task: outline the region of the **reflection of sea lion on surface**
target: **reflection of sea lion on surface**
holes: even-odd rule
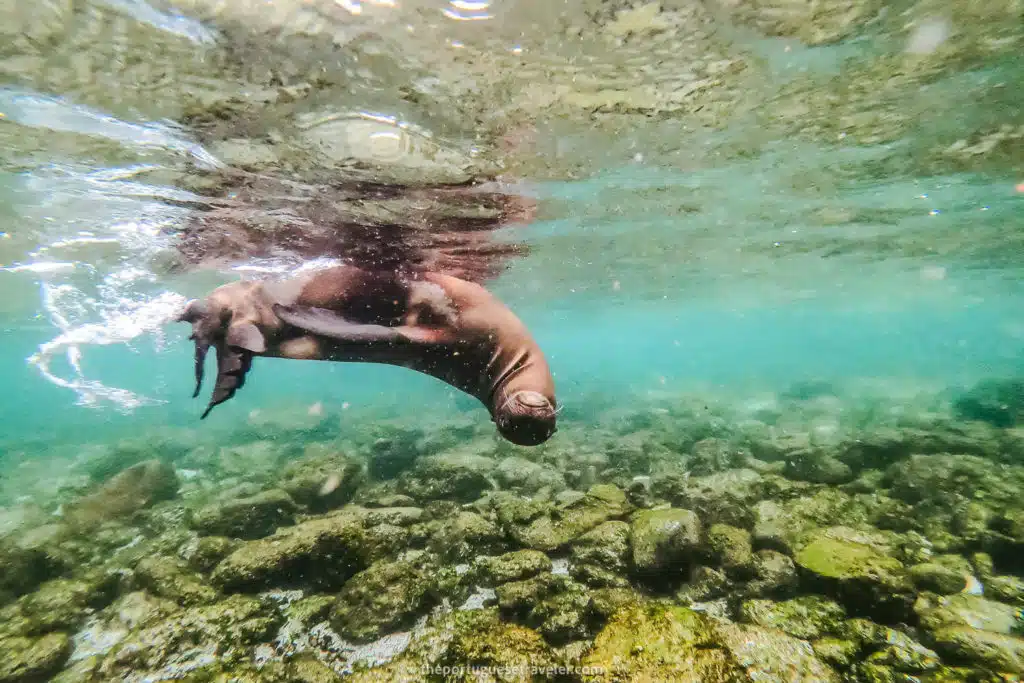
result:
[[[406,367],[437,378],[479,399],[488,409],[501,435],[520,446],[544,443],[556,430],[554,382],[542,351],[518,317],[480,285],[434,272],[406,274],[401,271],[372,271],[350,266],[338,266],[286,280],[230,283],[214,290],[204,299],[191,301],[179,319],[192,324],[196,351],[196,396],[200,390],[205,354],[211,346],[217,351],[218,375],[206,416],[213,407],[230,399],[243,384],[254,356],[351,362],[376,362]]]

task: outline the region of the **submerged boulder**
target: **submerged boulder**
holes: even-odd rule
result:
[[[47,680],[61,669],[71,653],[73,648],[70,638],[66,633],[50,633],[38,638],[12,637],[0,639],[0,650],[3,654],[0,658],[0,683],[24,683]]]
[[[612,520],[601,524],[576,539],[571,545],[571,574],[578,580],[592,587],[625,587],[629,585],[628,573],[631,565],[630,542],[630,525],[624,521]]]
[[[180,483],[173,467],[168,463],[155,459],[141,462],[120,472],[105,482],[94,492],[67,504],[64,510],[64,517],[71,526],[78,528],[92,527],[105,521],[125,517],[160,502],[172,499],[177,496]]]
[[[532,550],[520,550],[491,557],[478,557],[473,564],[473,575],[476,581],[486,586],[495,586],[509,582],[520,581],[531,578],[539,574],[550,572],[552,568],[552,563],[549,557],[540,551]]]
[[[548,514],[541,514],[525,524],[511,519],[510,531],[514,539],[526,547],[549,552],[566,547],[576,538],[607,521],[625,515],[630,507],[625,495],[620,488],[611,485],[600,484],[592,486],[584,495],[566,497]],[[543,510],[543,506],[538,507],[525,502],[522,513],[528,516],[531,508]]]
[[[631,522],[631,537],[633,566],[638,573],[649,575],[682,574],[694,560],[701,538],[701,523],[696,514],[689,510],[669,508],[658,510],[643,510],[634,515]]]
[[[252,496],[234,499],[201,507],[192,515],[191,524],[200,534],[250,540],[264,537],[272,533],[279,527],[294,524],[297,507],[291,497],[282,489],[271,489]]]
[[[412,469],[401,474],[398,481],[399,491],[417,500],[423,501],[434,500],[450,500],[462,502],[471,502],[493,486],[488,476],[492,473],[496,465],[495,461],[485,457],[456,452],[434,455],[418,458]]]
[[[432,606],[437,600],[437,567],[419,565],[409,561],[397,561],[383,560],[370,565],[367,569],[356,574],[345,583],[332,609],[330,619],[332,624],[339,634],[352,642],[363,643],[372,641],[389,632],[411,626],[422,611]]]
[[[914,597],[913,586],[902,563],[891,555],[887,547],[874,536],[843,527],[834,527],[813,532],[804,547],[796,553],[794,559],[809,586],[833,597],[855,614],[873,615],[883,620],[901,621],[912,616]]]

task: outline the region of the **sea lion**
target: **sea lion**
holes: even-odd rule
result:
[[[348,362],[372,362],[403,366],[432,376],[474,397],[486,406],[501,436],[516,445],[531,446],[546,442],[556,430],[556,403],[553,377],[540,347],[517,316],[482,286],[448,275],[432,272],[405,274],[395,271],[373,271],[351,266],[337,266],[285,280],[236,281],[214,289],[206,298],[190,301],[177,320],[192,323],[195,346],[195,398],[201,389],[205,356],[211,346],[217,350],[218,374],[211,399],[202,418],[242,387],[254,356]]]

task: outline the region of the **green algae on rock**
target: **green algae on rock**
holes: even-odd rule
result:
[[[159,502],[172,499],[177,496],[180,483],[173,466],[160,460],[148,460],[134,465],[120,472],[105,482],[93,493],[65,505],[64,516],[68,524],[76,528],[84,529],[96,526],[107,520],[125,517]]]
[[[472,569],[474,579],[484,586],[495,586],[505,583],[525,580],[542,573],[550,572],[552,568],[552,563],[549,557],[540,551],[526,549],[507,553],[497,556],[489,556],[479,557],[474,560]]]
[[[743,603],[741,609],[742,620],[748,623],[783,631],[795,637],[807,640],[812,640],[837,632],[838,624],[845,619],[845,611],[838,603],[816,596],[805,596],[778,603],[762,599],[751,600]]]
[[[423,501],[441,499],[468,502],[475,500],[484,492],[494,487],[488,477],[497,465],[492,459],[466,453],[457,452],[421,457],[416,460],[411,470],[404,472],[399,478],[399,490],[417,500]]]
[[[607,521],[627,514],[630,507],[623,491],[614,485],[598,484],[591,487],[585,494],[571,499],[567,499],[548,514],[535,517],[527,524],[511,522],[510,533],[516,541],[526,547],[548,552],[558,550],[567,546],[577,537]]]
[[[343,586],[331,611],[330,621],[340,635],[356,643],[370,642],[389,632],[410,626],[420,614],[438,601],[438,567],[405,561],[381,560],[351,577]]]
[[[144,559],[135,566],[135,573],[138,584],[155,595],[186,606],[215,602],[221,595],[212,587],[200,576],[190,571],[183,562],[174,558],[159,556],[153,556]]]
[[[643,510],[634,515],[631,522],[631,539],[633,568],[642,574],[655,574],[660,577],[673,574],[681,574],[691,563],[699,545],[702,530],[700,521],[695,513],[689,510],[669,508],[660,510]]]
[[[196,511],[191,518],[191,526],[203,535],[250,540],[264,537],[272,533],[279,527],[294,524],[297,507],[292,498],[282,489],[271,489],[249,497],[233,499],[205,506]]]
[[[64,665],[72,650],[72,643],[66,633],[51,633],[35,639],[19,637],[0,638],[0,679],[1,683],[25,683],[49,679]]]
[[[812,533],[808,543],[795,554],[795,562],[813,586],[833,596],[854,613],[876,615],[883,619],[899,621],[912,615],[914,597],[911,584],[902,563],[890,555],[871,537],[844,527],[833,527]]]
[[[612,520],[601,524],[574,540],[571,547],[572,562],[570,571],[573,577],[585,584],[594,587],[625,587],[629,585],[630,553],[630,525],[624,521]]]

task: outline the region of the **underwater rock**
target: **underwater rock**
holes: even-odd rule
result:
[[[499,528],[494,524],[479,514],[467,511],[458,513],[452,518],[448,518],[440,521],[439,528],[430,539],[428,545],[432,551],[451,561],[462,561],[469,560],[481,554],[493,554],[507,549],[507,544]]]
[[[1016,576],[1004,576],[999,575],[986,578],[985,583],[985,594],[995,600],[1020,607],[1024,606],[1024,580]]]
[[[985,631],[964,626],[944,627],[933,633],[931,637],[935,649],[939,654],[958,662],[967,662],[1009,674],[1024,674],[1024,639],[1018,637]]]
[[[526,547],[548,552],[564,548],[574,539],[608,520],[620,517],[628,513],[629,505],[622,490],[612,485],[598,484],[593,486],[583,495],[561,498],[559,503],[549,515],[538,516],[527,524],[510,521],[509,530],[515,540]],[[544,507],[527,503],[515,508],[505,508],[504,513],[512,516],[523,515],[529,516],[533,511]]]
[[[963,454],[977,456],[994,456],[998,452],[999,444],[993,433],[986,431],[945,429],[879,428],[862,434],[840,445],[836,456],[857,472],[866,469],[887,469],[912,455]]]
[[[139,463],[120,472],[100,486],[95,492],[67,504],[64,510],[64,517],[68,524],[77,528],[88,528],[109,520],[125,517],[162,501],[171,500],[177,496],[180,483],[173,467],[165,462],[153,459]]]
[[[932,631],[936,631],[944,627],[963,626],[1003,634],[1016,633],[1022,627],[1021,614],[1018,608],[969,594],[958,594],[945,597],[921,595],[914,607],[919,618],[921,626]]]
[[[539,633],[529,628],[501,620],[496,609],[456,610],[433,623],[421,633],[416,634],[406,651],[398,658],[378,667],[357,671],[345,679],[351,683],[390,683],[399,682],[424,683],[433,679],[424,672],[448,670],[444,680],[451,683],[529,683],[542,679],[531,672],[535,668],[542,671],[554,665],[552,650]]]
[[[631,558],[630,549],[630,525],[624,521],[614,520],[605,522],[574,540],[571,546],[571,573],[574,578],[589,586],[596,587],[625,587],[629,585],[628,576]]]
[[[736,446],[721,438],[710,437],[702,439],[692,445],[688,467],[691,474],[697,476],[706,476],[736,468],[742,468],[747,466],[752,457],[751,453],[747,450]]]
[[[596,672],[581,676],[584,681],[714,681],[728,682],[769,681],[838,682],[837,674],[818,659],[805,643],[779,631],[724,623],[689,609],[653,602],[628,604],[615,613],[596,638],[592,649],[580,663]]]
[[[39,547],[21,547],[9,541],[0,540],[0,606],[12,599],[31,591],[43,582],[61,575],[66,568],[66,564],[56,556]]]
[[[135,566],[135,573],[138,584],[156,596],[170,600],[180,605],[186,606],[215,602],[220,596],[202,577],[189,571],[180,560],[168,557],[156,556],[145,558]]]
[[[71,654],[72,646],[70,639],[66,633],[51,633],[38,638],[13,637],[0,639],[0,679],[1,683],[31,683],[37,681],[47,680],[60,669]]]
[[[936,561],[913,565],[909,570],[910,577],[919,590],[930,591],[942,595],[948,595],[961,592],[966,586],[971,570],[969,563],[964,559],[958,556],[945,556],[960,560],[959,564],[949,560],[944,561],[940,558],[936,558]]]
[[[358,462],[335,454],[323,457],[308,457],[287,466],[282,474],[280,486],[295,502],[314,513],[320,513],[340,507],[350,502],[364,478],[363,466]]]
[[[581,666],[593,670],[591,675],[584,674],[581,679],[589,683],[612,681],[635,682],[661,680],[738,682],[747,680],[742,671],[724,649],[716,646],[715,635],[709,618],[689,609],[656,603],[641,603],[626,606],[615,613],[596,637],[591,651],[582,659]]]
[[[840,490],[828,487],[816,490],[813,494],[795,497],[780,503],[774,500],[764,500],[753,506],[753,547],[760,549],[772,549],[791,555],[801,546],[808,533],[821,526],[840,525],[870,530],[874,520],[888,509],[889,501],[878,495],[850,495]]]
[[[760,550],[754,553],[753,564],[754,579],[749,582],[746,587],[746,593],[751,596],[783,598],[795,593],[799,583],[798,573],[795,564],[792,559],[788,556],[773,550]]]
[[[987,380],[980,382],[953,401],[953,409],[958,418],[966,420],[980,420],[1001,428],[1013,427],[1024,422],[1024,379],[1012,380]]]
[[[188,564],[192,570],[202,573],[208,573],[229,554],[239,547],[240,541],[220,536],[206,536],[192,540],[179,550],[179,554]]]
[[[856,35],[883,7],[881,0],[859,0],[855,2],[842,2],[838,0],[825,0],[813,3],[791,2],[784,0],[719,0],[719,4],[743,22],[754,27],[769,36],[794,37],[811,46],[832,44]]]
[[[493,488],[488,476],[493,471],[496,464],[492,459],[463,453],[426,456],[418,459],[411,470],[403,473],[399,478],[399,490],[419,501],[437,500],[441,499],[462,502],[470,502],[479,498],[482,493]]]
[[[329,589],[339,587],[354,574],[366,568],[370,562],[403,545],[408,533],[398,527],[380,525],[373,534],[364,529],[363,521],[357,512],[344,509],[339,513],[283,528],[270,537],[245,543],[225,558],[215,569],[212,575],[214,584],[227,591],[252,591],[272,587],[309,586]]]
[[[652,481],[652,492],[658,497],[668,501],[675,507],[694,511],[706,524],[722,523],[742,528],[752,527],[752,506],[764,497],[764,476],[751,469],[734,469],[703,477],[673,476],[656,477]]]
[[[513,456],[504,459],[499,462],[494,473],[495,478],[504,489],[529,494],[535,494],[543,490],[558,492],[567,487],[564,477],[558,472],[541,464],[519,457]]]
[[[177,677],[213,662],[228,665],[251,660],[253,646],[272,638],[283,619],[275,610],[269,609],[258,600],[243,596],[230,596],[222,602],[178,612],[152,624],[140,627],[117,644],[103,659],[98,671],[104,680],[131,680],[149,677],[158,679],[169,676]]]
[[[551,643],[563,643],[585,636],[593,612],[591,597],[583,586],[564,575],[543,574],[527,580],[502,584],[495,589],[500,612],[522,620],[526,625],[538,629]]]
[[[387,633],[411,626],[418,616],[437,601],[436,582],[432,574],[438,571],[438,567],[424,566],[408,561],[382,560],[371,565],[365,570],[356,574],[345,583],[331,611],[330,622],[340,635],[355,643],[368,643]]]
[[[854,477],[854,472],[850,466],[836,457],[831,455],[813,450],[807,450],[790,456],[787,461],[784,473],[788,478],[820,484],[839,485],[851,481]]]
[[[281,489],[270,489],[249,497],[230,500],[205,506],[194,512],[191,518],[191,525],[200,535],[250,540],[261,538],[273,533],[278,527],[294,524],[297,507],[290,495]]]
[[[707,533],[705,552],[714,565],[722,568],[732,578],[747,578],[754,572],[755,566],[751,542],[751,534],[745,530],[723,524],[714,524],[709,529]]]
[[[552,563],[549,557],[543,553],[535,550],[520,550],[493,557],[478,557],[473,564],[473,575],[475,580],[485,586],[495,586],[505,583],[525,580],[542,573],[550,572],[552,568]]]
[[[836,602],[816,596],[803,596],[778,603],[761,599],[745,601],[740,608],[742,621],[759,626],[779,630],[797,638],[813,640],[836,632],[840,623],[846,619],[845,609]]]
[[[832,596],[855,614],[873,615],[883,620],[901,621],[912,616],[914,597],[912,585],[901,562],[889,554],[879,538],[844,527],[832,527],[812,532],[807,544],[796,553],[794,559],[809,587]]]
[[[696,514],[690,510],[670,509],[644,510],[635,514],[631,521],[631,539],[633,566],[640,574],[655,574],[661,576],[683,573],[693,560],[701,538],[701,523]]]
[[[18,604],[21,614],[25,619],[27,633],[31,635],[40,634],[60,630],[72,630],[80,624],[90,611],[101,609],[114,599],[118,580],[117,575],[96,575],[87,580],[69,579],[56,579],[42,584],[38,590],[21,598]]]
[[[676,592],[676,600],[681,604],[693,606],[700,603],[704,604],[724,598],[735,591],[735,586],[722,570],[705,566],[696,566],[690,571],[687,582]]]

